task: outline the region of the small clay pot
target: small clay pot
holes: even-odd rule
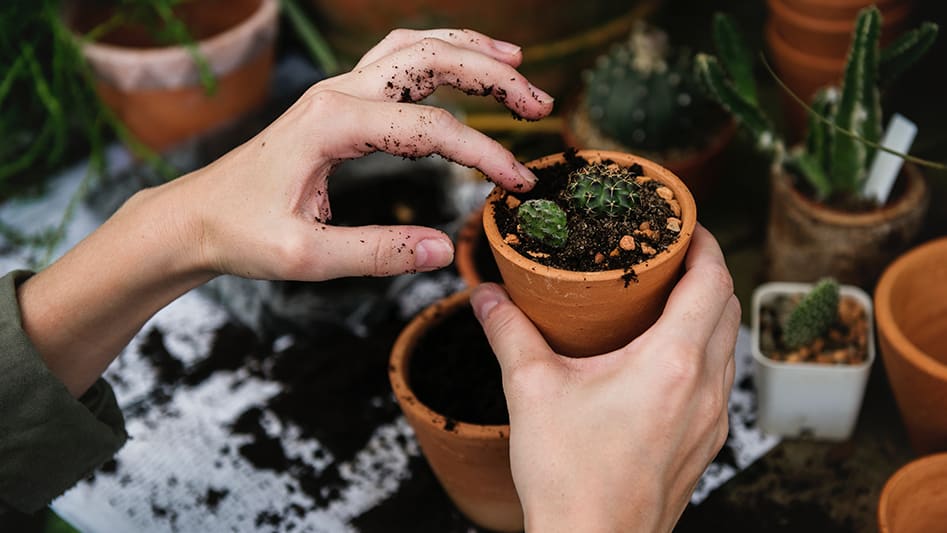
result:
[[[691,149],[669,151],[662,153],[644,153],[625,146],[601,132],[590,120],[585,106],[576,104],[566,114],[561,134],[565,144],[580,150],[604,150],[624,152],[635,152],[665,167],[681,179],[698,201],[706,198],[711,194],[718,177],[722,172],[722,155],[732,140],[738,128],[736,121],[732,119],[725,121],[713,134],[704,146]],[[578,101],[583,101],[581,96]]]
[[[182,141],[232,121],[261,105],[267,96],[273,64],[279,12],[278,0],[241,0],[233,3],[220,0],[201,0],[183,3],[181,17],[197,40],[197,48],[215,75],[217,85],[214,94],[207,94],[201,83],[198,69],[190,53],[182,46],[159,47],[148,44],[149,35],[142,31],[122,31],[110,34],[102,42],[82,42],[82,52],[97,76],[96,88],[100,96],[139,141],[158,151],[165,150]],[[78,32],[87,31],[101,15],[82,12],[91,3],[80,1],[73,4],[67,19]]]
[[[941,238],[912,249],[897,259],[884,271],[875,290],[876,316],[881,352],[891,387],[913,448],[919,454],[947,450],[947,238]]]
[[[905,184],[899,193],[896,186],[894,197],[887,205],[873,211],[851,212],[834,209],[805,196],[794,187],[791,177],[781,168],[773,169],[769,217],[765,247],[766,275],[767,280],[811,282],[830,275],[841,282],[869,289],[887,265],[914,242],[922,226],[929,204],[929,189],[923,176],[916,166],[907,163],[899,179]]]
[[[549,267],[527,258],[505,243],[494,218],[494,203],[502,198],[504,191],[496,187],[487,198],[483,218],[484,229],[507,290],[515,304],[532,320],[554,350],[563,355],[581,357],[605,353],[625,345],[652,325],[661,314],[670,291],[681,275],[683,261],[696,225],[696,204],[686,185],[673,173],[657,163],[633,154],[593,150],[577,151],[578,156],[592,162],[609,160],[623,166],[642,165],[645,175],[670,188],[681,207],[682,227],[677,241],[648,261],[632,266],[637,281],[626,281],[626,271],[622,269],[597,272],[577,272]],[[563,153],[545,156],[526,165],[532,168],[541,168],[566,161]]]
[[[447,316],[469,305],[470,288],[439,301],[419,313],[402,331],[392,347],[389,368],[389,376],[394,394],[407,420],[412,427],[424,455],[448,495],[462,513],[475,523],[486,528],[499,531],[522,531],[524,526],[522,510],[513,482],[510,464],[509,425],[478,425],[458,421],[449,425],[445,416],[422,403],[413,392],[409,378],[413,354],[420,338]]]
[[[882,489],[877,511],[878,525],[881,533],[922,533],[943,531],[947,522],[947,493],[944,489],[947,485],[947,452],[919,458],[903,466],[890,477]]]

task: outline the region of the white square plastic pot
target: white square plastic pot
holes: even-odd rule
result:
[[[764,432],[789,437],[810,437],[816,439],[837,441],[850,438],[857,421],[871,367],[875,359],[875,347],[872,303],[870,297],[858,287],[846,285],[840,287],[840,295],[853,297],[864,306],[867,316],[867,359],[858,365],[836,365],[813,363],[789,363],[768,359],[760,349],[760,306],[780,295],[790,295],[808,292],[815,284],[807,283],[771,282],[761,285],[754,291],[752,303],[752,343],[758,404],[758,419],[760,427]]]

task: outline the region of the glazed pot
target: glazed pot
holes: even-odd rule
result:
[[[717,178],[723,170],[722,155],[732,140],[738,128],[736,121],[730,119],[719,127],[704,146],[683,150],[674,150],[661,153],[642,152],[626,146],[602,133],[589,119],[586,107],[581,105],[575,105],[567,112],[563,123],[562,136],[566,145],[582,150],[602,150],[637,153],[665,167],[681,179],[698,201],[705,199],[712,191]]]
[[[947,459],[947,452],[919,458],[903,466],[890,477],[882,490],[878,505],[877,516],[880,533],[917,533],[942,531],[947,523]]]
[[[495,188],[487,198],[483,218],[484,230],[507,290],[515,304],[530,318],[553,348],[560,354],[581,357],[604,353],[623,346],[642,333],[658,319],[671,290],[681,274],[683,261],[696,225],[696,204],[686,185],[668,169],[640,156],[619,152],[584,150],[577,155],[591,162],[610,160],[622,166],[641,165],[645,175],[670,188],[681,207],[682,226],[677,241],[649,260],[631,267],[638,281],[626,281],[626,270],[620,269],[598,272],[577,272],[549,267],[527,258],[505,243],[495,221],[493,204],[503,198],[504,190]],[[562,153],[544,157],[527,164],[530,168],[540,168],[566,161]]]
[[[435,475],[451,499],[463,514],[480,526],[499,531],[521,531],[525,525],[522,510],[513,482],[510,466],[509,425],[481,425],[462,422],[448,424],[445,415],[434,411],[417,398],[409,379],[412,360],[420,338],[447,316],[469,305],[469,296],[471,289],[467,289],[436,302],[415,317],[400,334],[392,348],[389,367],[389,376],[394,394],[407,420],[412,427],[423,453]]]
[[[857,364],[834,365],[821,363],[777,361],[766,356],[761,348],[760,308],[779,295],[803,294],[811,290],[814,284],[802,283],[770,282],[757,287],[752,298],[752,353],[754,360],[754,374],[758,400],[758,419],[760,427],[764,432],[787,437],[809,437],[820,440],[837,441],[848,439],[855,428],[875,354],[871,298],[857,286],[840,285],[840,296],[853,298],[862,306],[868,316],[867,353],[864,361]]]
[[[903,184],[896,187],[888,204],[876,210],[863,212],[851,212],[834,209],[808,198],[796,189],[790,176],[780,168],[775,168],[772,174],[770,208],[765,247],[766,275],[768,280],[811,282],[829,275],[840,282],[870,288],[886,266],[913,243],[921,228],[929,205],[929,189],[922,174],[915,165],[906,164],[899,180]]]
[[[890,384],[913,449],[920,454],[947,450],[947,239],[941,238],[912,249],[897,259],[884,271],[875,290],[876,309],[880,348]]]
[[[568,0],[531,0],[472,2],[456,0],[408,0],[397,2],[370,0],[311,0],[316,12],[325,22],[326,38],[347,63],[352,63],[394,28],[470,28],[494,38],[514,43],[523,47],[524,59],[519,69],[534,85],[560,99],[577,88],[577,73],[613,41],[627,34],[635,20],[647,16],[659,8],[663,0],[635,0],[631,2],[613,2],[606,0],[591,0],[579,6]],[[438,95],[451,100],[463,108],[502,107],[486,99],[453,98],[454,92],[438,91]]]
[[[190,53],[183,46],[154,46],[144,28],[129,28],[108,34],[99,42],[81,42],[82,52],[96,76],[96,89],[103,101],[141,142],[155,150],[165,150],[182,141],[232,121],[260,106],[267,97],[273,63],[279,11],[277,0],[241,0],[234,2],[219,0],[201,0],[184,3],[177,13],[197,41],[198,52],[205,58],[216,78],[216,91],[208,95],[200,81],[200,72]],[[81,1],[73,3],[66,17],[79,33],[87,31],[108,17],[108,13],[83,11],[90,3]]]

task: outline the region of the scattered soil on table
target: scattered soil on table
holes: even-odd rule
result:
[[[796,348],[788,348],[782,341],[782,331],[785,319],[801,298],[801,295],[780,295],[770,301],[763,303],[760,308],[760,347],[762,354],[773,360],[793,363],[798,362],[829,364],[860,364],[867,359],[867,344],[868,320],[866,311],[858,301],[849,296],[841,296],[839,300],[839,319],[824,335],[803,346]]]
[[[508,193],[494,202],[496,223],[501,236],[516,235],[518,242],[509,243],[513,248],[525,256],[541,264],[570,271],[589,272],[619,269],[628,271],[635,265],[646,261],[675,242],[679,234],[680,213],[674,213],[667,200],[659,196],[658,188],[670,191],[659,182],[647,176],[640,165],[629,167],[637,176],[643,176],[638,191],[638,206],[626,215],[617,217],[587,217],[582,211],[575,209],[563,194],[570,173],[589,164],[572,149],[566,152],[565,162],[533,170],[540,182],[530,191],[525,193]],[[567,213],[569,236],[564,248],[555,249],[519,233],[516,207],[520,202],[533,199],[545,199],[554,201]],[[631,247],[621,245],[622,238],[631,237],[635,244]],[[678,219],[678,232],[669,229],[675,225],[669,219]],[[508,197],[516,198],[513,202],[507,201]],[[608,165],[612,161],[602,161]]]
[[[430,408],[446,417],[445,430],[452,430],[457,421],[485,425],[501,425],[509,423],[508,411],[502,387],[502,378],[499,365],[479,324],[469,306],[463,306],[457,311],[445,317],[420,338],[409,363],[408,380],[417,398]]]

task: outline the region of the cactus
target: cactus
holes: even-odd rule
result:
[[[610,217],[617,217],[625,214],[637,204],[637,193],[638,185],[634,179],[641,174],[633,169],[599,163],[593,163],[574,171],[570,174],[566,190],[572,204],[578,209],[590,215],[604,215]]]
[[[793,349],[807,344],[824,334],[838,318],[839,286],[835,280],[827,278],[820,281],[803,297],[790,313],[783,328],[783,343],[789,348]]]
[[[749,74],[749,55],[734,22],[728,16],[718,13],[714,18],[714,38],[720,59],[700,53],[696,60],[696,74],[710,95],[728,110],[755,137],[759,150],[772,153],[777,163],[799,174],[811,184],[819,200],[825,200],[833,196],[861,196],[863,185],[876,150],[873,146],[881,137],[880,85],[889,83],[923,55],[931,45],[938,31],[937,24],[927,23],[909,32],[883,50],[879,51],[881,16],[877,8],[871,5],[858,13],[852,44],[846,62],[841,90],[830,88],[819,92],[813,100],[806,142],[802,149],[786,154],[783,139],[776,133],[770,120],[759,106]]]
[[[705,137],[711,121],[721,121],[720,111],[703,94],[693,75],[692,56],[687,50],[670,48],[665,32],[638,23],[626,41],[615,45],[608,53],[598,57],[593,67],[582,73],[585,87],[583,103],[590,122],[603,134],[627,148],[655,152],[660,152],[675,148],[684,148],[698,143]]]
[[[534,199],[523,202],[517,209],[520,231],[527,236],[540,242],[552,248],[560,248],[564,246],[568,238],[567,218],[565,213],[555,202],[548,200]]]

